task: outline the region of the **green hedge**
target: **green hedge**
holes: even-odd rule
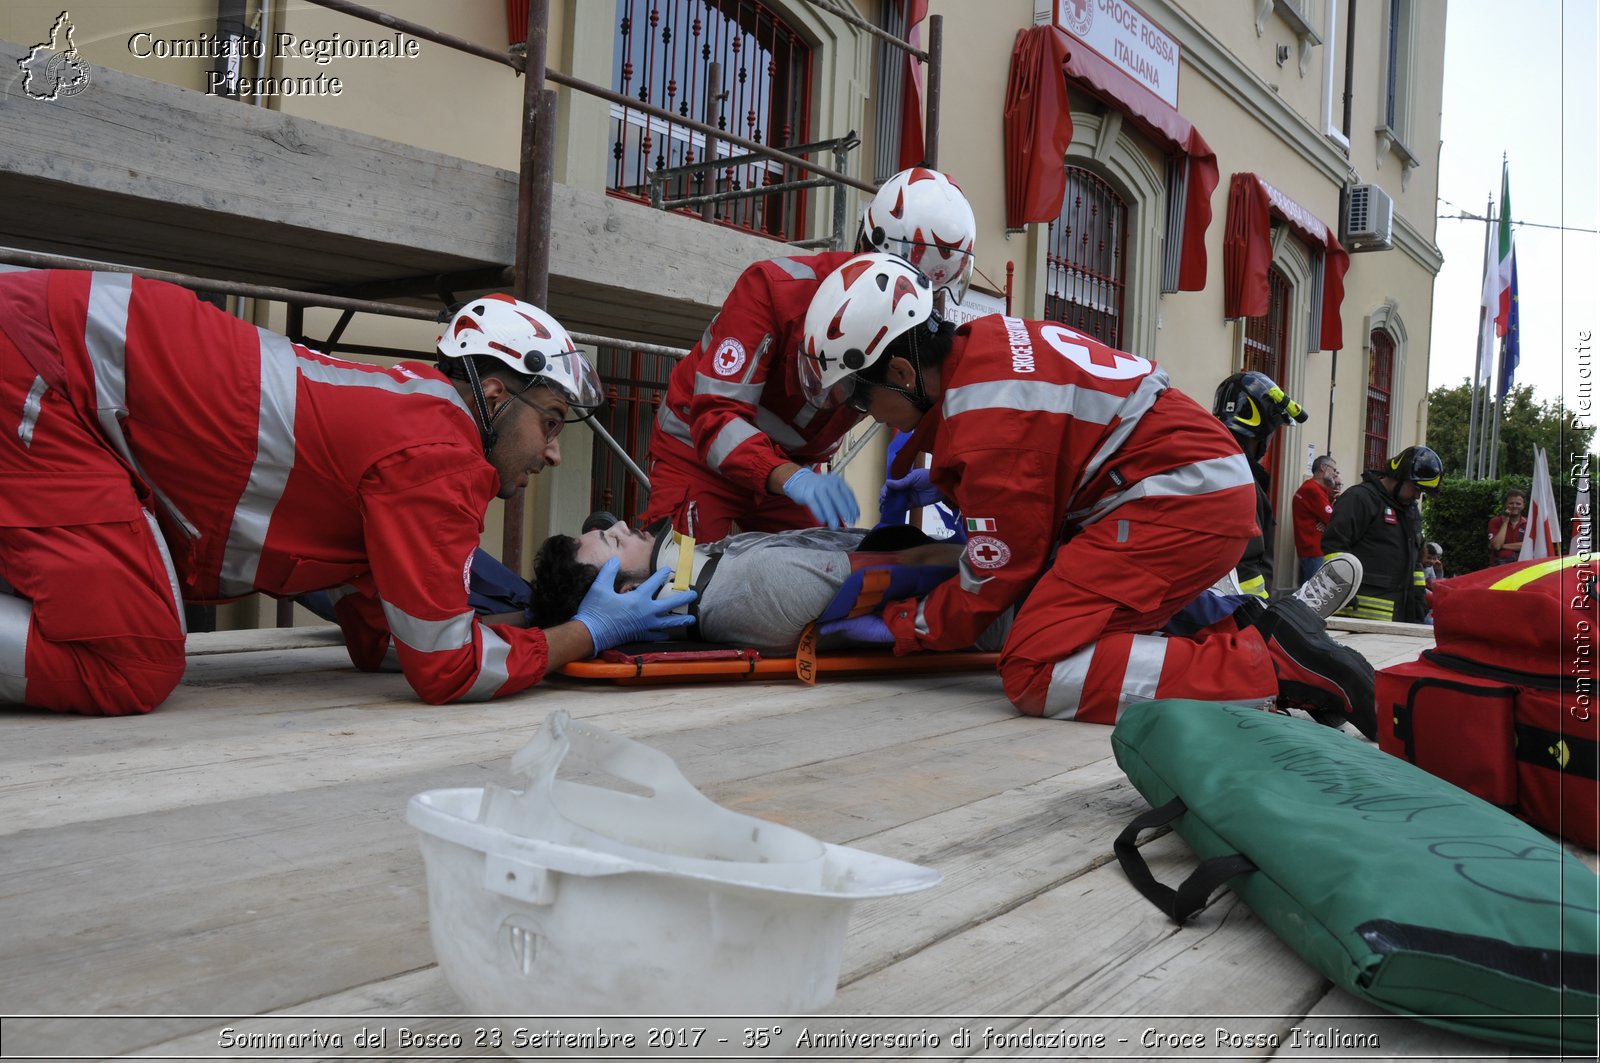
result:
[[[1437,541],[1443,548],[1446,573],[1456,576],[1488,566],[1488,520],[1500,510],[1506,490],[1514,486],[1530,491],[1530,476],[1512,475],[1495,480],[1465,480],[1446,477],[1437,496],[1424,502],[1424,536],[1426,541]],[[1567,537],[1577,490],[1566,467],[1552,467],[1550,472],[1561,518],[1558,523],[1558,531],[1563,541]]]

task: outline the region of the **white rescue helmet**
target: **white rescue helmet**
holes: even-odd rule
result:
[[[855,388],[855,374],[879,362],[892,341],[934,316],[934,292],[930,279],[901,257],[889,253],[873,252],[856,255],[825,277],[812,298],[805,319],[799,363],[800,380],[807,399],[821,409],[833,408],[848,400]]]
[[[889,252],[905,258],[928,277],[935,289],[945,289],[957,303],[963,299],[971,280],[976,229],[974,212],[957,185],[941,172],[924,167],[914,167],[895,174],[881,186],[862,215],[862,241],[873,250]]]
[[[519,374],[530,377],[560,394],[577,413],[592,411],[604,402],[600,377],[578,349],[567,330],[542,309],[504,293],[493,293],[466,302],[450,319],[438,341],[437,350],[442,357],[459,358],[482,356],[497,360]]]

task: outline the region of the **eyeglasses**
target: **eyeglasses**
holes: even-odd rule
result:
[[[563,416],[557,411],[539,404],[528,398],[521,391],[514,393],[514,397],[541,414],[543,431],[547,441],[552,440],[559,436],[566,422]]]
[[[853,389],[847,401],[850,407],[864,414],[869,412],[874,385],[873,385],[855,376]]]

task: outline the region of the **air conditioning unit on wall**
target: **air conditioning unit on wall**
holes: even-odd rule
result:
[[[1382,188],[1374,184],[1352,184],[1345,187],[1341,240],[1347,251],[1353,253],[1392,249],[1393,200]]]

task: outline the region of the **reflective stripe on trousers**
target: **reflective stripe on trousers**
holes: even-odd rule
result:
[[[0,593],[0,703],[21,704],[24,700],[26,684],[25,668],[27,639],[31,621],[32,604],[9,594]]]

